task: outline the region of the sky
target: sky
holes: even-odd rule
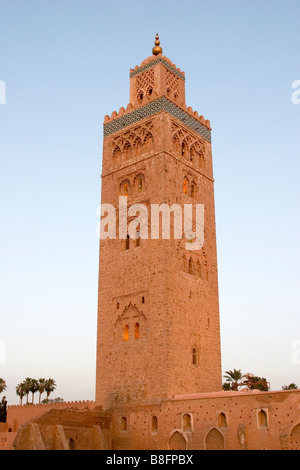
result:
[[[0,0],[0,232],[0,375],[7,383],[6,396],[10,404],[19,404],[14,388],[27,377],[55,379],[58,387],[52,396],[68,400],[95,400],[97,305],[99,243],[96,232],[98,222],[97,209],[100,204],[103,118],[129,103],[129,70],[151,55],[155,34],[159,33],[164,54],[186,73],[186,104],[211,121],[215,193],[222,359],[222,372],[235,368],[267,378],[273,391],[294,381],[300,388],[299,190],[300,104],[292,84],[299,79],[300,5],[298,0],[223,1],[165,0],[160,2],[83,0]]]

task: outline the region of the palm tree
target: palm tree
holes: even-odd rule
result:
[[[4,379],[0,378],[0,393],[3,393],[6,389],[7,388],[6,383]]]
[[[51,393],[55,390],[56,386],[56,384],[54,380],[50,378],[47,381],[46,379],[45,390],[45,391],[47,395],[46,400],[50,399],[49,398],[50,393]]]
[[[237,391],[240,384],[240,382],[244,377],[244,376],[241,371],[241,370],[234,369],[233,371],[226,371],[224,377],[226,380],[226,382],[231,384],[233,390]]]
[[[26,404],[28,404],[28,400],[29,394],[31,390],[30,391],[31,385],[31,383],[32,379],[28,377],[23,381],[23,384],[26,397]]]
[[[45,392],[46,380],[45,378],[40,378],[38,381],[38,385],[39,389],[38,387],[39,397],[39,405],[41,402],[41,395]]]
[[[29,386],[30,391],[32,394],[32,405],[34,402],[34,395],[39,389],[39,385],[37,380],[35,379],[31,379],[30,384],[30,388]]]
[[[25,383],[21,383],[16,386],[16,393],[20,398],[20,404],[22,407],[22,401],[24,397],[26,394],[26,388],[24,384]]]

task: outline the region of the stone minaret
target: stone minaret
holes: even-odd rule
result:
[[[100,240],[96,394],[96,404],[106,409],[119,404],[159,401],[175,395],[216,391],[222,388],[217,265],[214,197],[210,123],[185,103],[185,74],[164,55],[157,36],[151,56],[130,71],[130,104],[104,119],[104,132],[102,178],[102,204],[109,204],[116,209],[116,237]],[[160,233],[158,238],[151,238],[151,209],[153,204],[179,204],[184,211],[184,204],[204,204],[204,246],[197,250],[187,250],[187,239],[176,239],[172,234],[176,219],[171,217],[171,236],[167,240]],[[140,227],[136,228],[135,236],[126,236],[119,226],[119,199],[121,195],[129,208],[134,204],[142,204],[149,212],[149,239],[142,236]],[[131,210],[128,215],[128,226],[137,219]]]

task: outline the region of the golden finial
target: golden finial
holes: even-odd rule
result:
[[[155,43],[154,41],[155,46],[152,50],[152,54],[155,55],[163,54],[162,53],[163,51],[161,47],[160,48],[160,43],[159,36],[160,35],[156,34]]]

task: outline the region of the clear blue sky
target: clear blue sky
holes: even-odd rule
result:
[[[10,403],[18,403],[14,387],[27,376],[54,378],[58,385],[55,395],[67,400],[94,399],[98,264],[97,209],[100,203],[103,116],[129,103],[129,70],[150,55],[155,34],[159,32],[164,53],[186,73],[187,104],[211,121],[213,132],[213,149],[217,230],[223,370],[237,368],[267,377],[273,390],[291,382],[300,383],[300,365],[292,361],[293,343],[300,339],[299,300],[299,147],[300,106],[292,103],[292,81],[299,80],[300,4],[298,0],[222,1],[165,0],[161,2],[81,0],[1,0],[0,5],[0,79],[6,83],[6,105],[0,105],[0,179],[1,203],[0,286],[0,339],[6,348],[6,364],[0,364],[0,376],[6,380],[8,387],[6,394]]]

